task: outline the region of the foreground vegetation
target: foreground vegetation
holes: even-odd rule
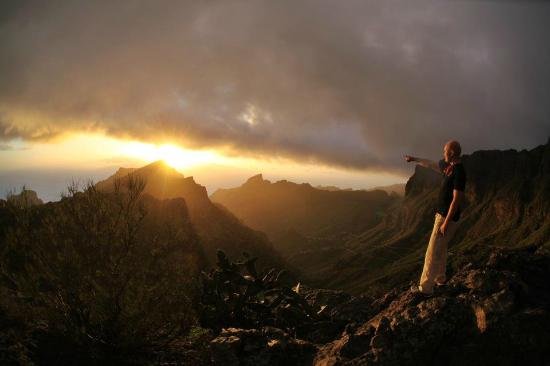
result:
[[[2,328],[1,351],[2,363],[79,364],[138,359],[152,354],[177,339],[187,335],[197,318],[193,308],[195,294],[194,279],[197,272],[197,259],[189,249],[194,245],[189,229],[168,214],[164,205],[160,211],[155,199],[142,195],[144,182],[133,178],[125,188],[118,186],[113,193],[98,192],[91,183],[81,190],[75,185],[71,185],[61,201],[44,205],[34,205],[25,198],[25,191],[2,202],[0,214],[0,320]]]

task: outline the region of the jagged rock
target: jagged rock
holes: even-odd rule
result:
[[[319,314],[324,319],[311,324],[308,329],[304,328],[300,329],[300,333],[304,335],[304,338],[314,343],[321,344],[329,342],[343,332],[350,323],[360,323],[365,321],[371,317],[374,313],[371,304],[374,299],[367,296],[361,296],[355,297],[342,291],[323,289],[313,289],[301,284],[300,292],[309,304],[314,308],[322,308]]]
[[[307,340],[317,344],[323,344],[329,342],[338,336],[346,327],[346,323],[341,321],[336,321],[327,320],[323,321],[318,321],[310,325],[306,328],[299,329],[299,333],[304,335]]]
[[[237,356],[239,354],[241,343],[241,339],[236,336],[220,336],[211,341],[212,357],[212,361],[216,364],[235,365],[239,365],[239,360]]]
[[[211,360],[214,365],[284,365],[288,364],[297,365],[304,365],[311,364],[314,355],[317,350],[316,346],[311,343],[304,340],[293,338],[289,334],[278,328],[266,326],[259,329],[251,329],[229,328],[223,329],[219,336],[212,340],[210,344],[212,352],[212,356]]]
[[[268,183],[270,182],[267,180],[264,181],[263,176],[261,173],[253,176],[248,179],[245,184],[251,185],[255,184],[259,184]]]
[[[528,364],[545,365],[550,363],[550,349],[546,346],[550,335],[550,303],[547,296],[532,297],[528,294],[533,291],[537,294],[549,292],[550,258],[547,253],[529,248],[510,250],[496,248],[484,262],[470,263],[459,269],[443,288],[438,288],[432,297],[427,298],[409,291],[391,291],[373,302],[370,307],[380,307],[380,311],[361,325],[353,324],[346,327],[340,338],[321,347],[314,361],[314,365],[397,365],[442,364],[463,365],[504,364],[509,365],[521,363],[519,349],[529,349]]]
[[[350,358],[354,358],[359,355],[363,353],[365,349],[368,349],[371,344],[371,340],[373,339],[374,327],[370,327],[368,332],[355,334],[350,334],[347,339],[347,341],[343,344],[340,353],[345,357]]]
[[[351,299],[351,295],[348,294],[342,291],[325,289],[311,289],[307,290],[302,284],[302,290],[304,294],[305,299],[313,306],[321,306],[326,305],[330,307],[333,307],[343,302]]]
[[[520,356],[527,360],[524,364],[544,365],[550,362],[550,349],[546,346],[550,335],[550,282],[550,254],[537,248],[528,247],[517,249],[492,248],[485,257],[477,261],[468,261],[454,273],[445,286],[436,288],[433,296],[427,298],[416,292],[395,288],[379,297],[353,296],[337,291],[310,288],[300,284],[300,293],[313,308],[326,308],[318,318],[296,329],[300,340],[279,328],[269,327],[247,330],[231,328],[223,330],[219,337],[212,341],[212,348],[218,355],[212,359],[222,359],[228,365],[237,360],[244,365],[272,365],[287,364],[324,366],[333,365],[408,365],[427,364],[474,365],[497,364],[511,365],[521,363]]]

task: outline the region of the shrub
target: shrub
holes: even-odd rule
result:
[[[192,276],[195,272],[198,258],[190,248],[196,248],[195,238],[182,200],[159,201],[143,195],[144,181],[129,179],[125,188],[116,183],[113,193],[98,191],[91,182],[81,191],[76,184],[71,184],[61,201],[38,206],[24,204],[25,200],[13,200],[4,203],[1,222],[4,226],[0,231],[0,309],[7,318],[19,320],[26,326],[18,340],[29,336],[32,341],[24,345],[34,360],[47,363],[95,363],[100,360],[130,359],[130,355],[142,354],[159,349],[188,330],[196,322],[192,308]]]

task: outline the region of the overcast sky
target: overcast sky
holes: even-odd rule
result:
[[[191,149],[223,148],[226,154],[256,157],[279,155],[298,161],[313,160],[337,167],[402,174],[410,173],[411,165],[403,164],[402,153],[439,158],[444,143],[452,137],[460,141],[466,154],[479,149],[529,149],[546,142],[550,132],[550,2],[518,1],[274,1],[2,1],[0,11],[0,153],[17,148],[13,141],[48,142],[57,136],[86,131],[99,131],[113,137],[154,142],[170,139]]]

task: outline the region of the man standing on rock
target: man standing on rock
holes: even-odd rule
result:
[[[461,159],[461,146],[456,140],[449,140],[444,147],[443,154],[444,158],[437,162],[407,155],[403,156],[407,162],[416,162],[425,167],[430,168],[443,175],[444,179],[441,184],[437,204],[435,208],[435,221],[425,256],[424,264],[419,286],[413,286],[410,290],[427,295],[433,294],[434,285],[443,285],[446,280],[446,267],[447,247],[448,243],[453,236],[457,228],[461,210],[464,200],[464,193],[466,181],[466,174]]]

